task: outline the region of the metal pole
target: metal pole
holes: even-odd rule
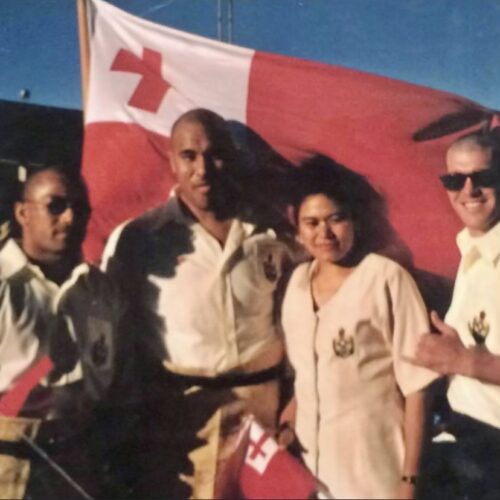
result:
[[[219,41],[222,41],[222,20],[223,22],[222,15],[222,0],[217,0],[217,37]]]
[[[79,38],[80,52],[81,74],[82,96],[82,105],[84,116],[86,107],[88,91],[89,75],[90,46],[89,39],[88,13],[87,10],[87,0],[77,0],[77,8],[78,22]]]
[[[233,24],[233,0],[228,0],[227,11],[227,41],[232,44]]]

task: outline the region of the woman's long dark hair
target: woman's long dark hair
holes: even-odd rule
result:
[[[299,209],[302,203],[308,196],[321,193],[341,206],[353,223],[355,232],[355,238],[354,247],[349,258],[358,261],[369,253],[373,252],[385,255],[399,262],[406,267],[411,267],[411,255],[408,249],[402,242],[389,221],[387,206],[384,198],[367,180],[364,176],[349,169],[326,156],[318,154],[304,161],[296,170],[295,190],[292,201],[296,222]]]

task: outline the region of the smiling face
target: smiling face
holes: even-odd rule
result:
[[[319,261],[334,263],[338,263],[348,255],[354,245],[354,224],[343,209],[335,202],[323,194],[313,194],[305,198],[299,207],[297,216],[298,228],[297,239],[312,256]]]
[[[461,190],[455,191],[447,191],[448,197],[452,206],[472,236],[479,236],[487,232],[499,219],[496,188],[490,187],[475,186],[469,177]],[[472,144],[453,145],[447,152],[447,169],[450,174],[469,174],[490,169],[491,157],[491,151]]]

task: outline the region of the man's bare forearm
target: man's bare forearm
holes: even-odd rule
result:
[[[452,367],[454,373],[477,379],[481,381],[493,384],[500,385],[500,356],[491,353],[485,349],[473,347],[464,350]]]

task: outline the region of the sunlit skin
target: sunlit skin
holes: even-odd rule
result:
[[[499,218],[495,188],[475,186],[469,177],[460,191],[447,191],[448,197],[452,206],[472,236],[479,236],[485,233],[498,222]],[[447,154],[447,169],[449,173],[469,174],[490,168],[491,155],[490,151],[471,144],[460,144],[451,147]]]
[[[342,208],[324,194],[315,194],[307,197],[302,203],[298,212],[298,240],[311,255],[320,262],[336,263],[342,260],[352,248],[354,243],[354,225]]]

